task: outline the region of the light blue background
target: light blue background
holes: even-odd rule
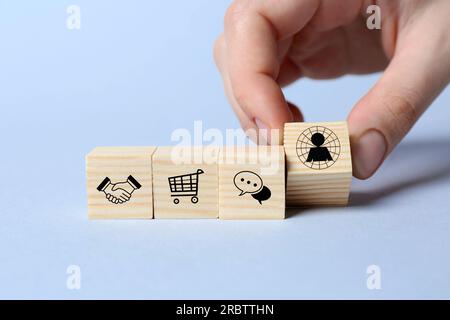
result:
[[[170,145],[170,133],[177,128],[192,129],[194,120],[202,120],[206,128],[237,128],[238,124],[226,101],[212,58],[212,44],[222,28],[222,18],[229,1],[209,0],[175,1],[38,1],[0,0],[0,139],[2,147],[0,162],[0,298],[180,298],[184,299],[251,298],[450,298],[450,91],[444,92],[374,178],[368,181],[354,181],[351,206],[344,208],[326,208],[290,211],[289,220],[272,222],[198,220],[190,221],[88,221],[86,207],[84,155],[97,145]],[[351,107],[376,81],[377,75],[319,82],[304,80],[286,90],[287,97],[301,105],[308,121],[344,120]],[[77,3],[82,9],[82,30],[73,32],[66,28],[66,7]],[[80,265],[82,274],[82,288],[78,292],[66,289],[66,269],[70,264]],[[382,274],[382,290],[371,291],[366,288],[366,267],[379,264]]]

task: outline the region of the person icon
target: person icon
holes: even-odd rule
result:
[[[311,142],[316,146],[311,148],[310,149],[306,162],[332,161],[333,161],[333,159],[327,147],[322,147],[323,144],[325,140],[325,138],[322,133],[314,133],[311,137]]]

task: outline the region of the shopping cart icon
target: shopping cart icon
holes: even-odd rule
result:
[[[198,192],[198,187],[199,175],[204,173],[204,171],[198,168],[197,172],[190,174],[176,176],[170,177],[168,179],[170,187],[171,195],[174,199],[173,202],[178,205],[180,201],[178,197],[191,197],[191,202],[195,204],[199,201],[198,196],[197,198]]]

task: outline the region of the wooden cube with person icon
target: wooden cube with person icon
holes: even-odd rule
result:
[[[346,205],[348,201],[352,176],[352,168],[350,144],[348,130],[346,122],[312,123],[297,123],[285,123],[284,134],[284,146],[286,155],[287,177],[286,201],[288,206],[335,205]]]

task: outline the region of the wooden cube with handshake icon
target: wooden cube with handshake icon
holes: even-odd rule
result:
[[[97,219],[117,218],[140,219],[149,219],[153,218],[152,164],[151,158],[156,149],[155,147],[98,147],[88,154],[86,158],[88,205],[89,217]]]
[[[98,191],[105,193],[107,199],[111,202],[115,204],[121,204],[129,201],[133,192],[141,187],[140,183],[131,175],[130,175],[125,182],[114,183],[107,177],[103,180],[97,188]]]

